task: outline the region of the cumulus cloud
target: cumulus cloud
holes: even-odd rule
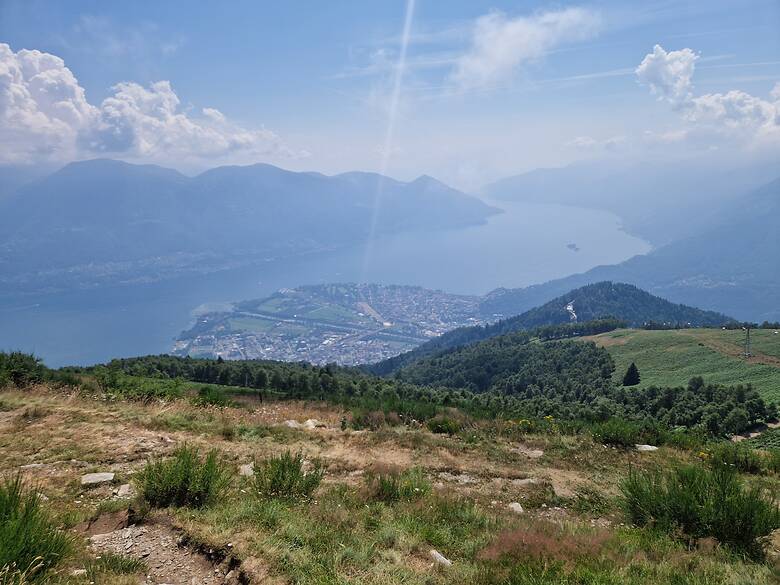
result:
[[[21,50],[15,53],[7,44],[0,44],[0,163],[27,163],[44,159],[64,160],[97,154],[105,154],[137,159],[176,161],[223,158],[238,153],[246,157],[270,155],[288,156],[296,155],[285,147],[274,133],[266,129],[252,130],[243,128],[228,121],[220,111],[213,108],[202,108],[202,116],[194,117],[182,108],[180,99],[168,81],[159,81],[146,87],[130,82],[122,82],[112,88],[113,93],[98,106],[88,103],[84,90],[60,57],[38,51]]]
[[[638,80],[649,87],[658,98],[671,104],[691,124],[734,136],[763,139],[780,140],[780,83],[776,84],[768,100],[737,90],[720,93],[695,95],[692,79],[698,57],[690,48],[668,52],[657,44],[651,53],[646,56],[636,70]]]
[[[524,64],[541,59],[556,47],[569,43],[585,40],[597,34],[602,23],[598,14],[582,8],[569,8],[563,10],[540,13],[534,16],[511,18],[500,12],[494,12],[481,17],[475,22],[469,50],[457,59],[451,79],[462,88],[483,87],[509,78]]]
[[[636,74],[640,82],[649,86],[652,92],[662,99],[676,105],[681,105],[692,98],[692,85],[691,80],[698,55],[688,48],[677,51],[666,52],[660,45],[655,45],[653,52],[647,55],[636,69]]]

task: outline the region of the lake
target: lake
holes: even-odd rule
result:
[[[168,352],[176,335],[191,325],[196,310],[204,305],[263,297],[283,287],[332,282],[369,282],[417,285],[455,293],[483,294],[497,287],[521,287],[584,271],[601,264],[613,264],[650,250],[648,243],[623,231],[618,217],[608,212],[557,205],[536,205],[502,202],[493,204],[506,212],[490,218],[486,224],[456,230],[401,234],[335,252],[314,254],[285,261],[268,262],[253,267],[150,284],[11,299],[0,304],[0,348],[32,351],[52,367],[70,364],[90,364],[118,357]]]

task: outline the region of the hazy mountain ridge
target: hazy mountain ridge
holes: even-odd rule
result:
[[[155,265],[173,271],[203,263],[230,265],[240,259],[271,257],[342,246],[367,239],[372,228],[377,235],[409,230],[451,228],[479,223],[499,210],[430,178],[406,183],[371,174],[327,176],[316,173],[298,173],[263,164],[244,167],[218,167],[191,178],[162,167],[101,159],[70,164],[53,174],[24,186],[0,201],[0,261],[7,284],[23,284],[29,274],[34,287],[41,284],[38,272],[49,271],[52,276],[76,266],[85,280],[102,280],[108,274],[124,274],[127,279],[155,273]],[[381,197],[375,197],[381,182]]]
[[[530,203],[550,203],[608,210],[619,216],[627,230],[658,246],[664,245],[716,226],[727,218],[723,211],[741,203],[745,196],[777,176],[776,162],[756,162],[746,166],[727,166],[721,169],[701,168],[696,164],[685,160],[675,164],[665,161],[662,165],[651,163],[582,162],[559,168],[542,168],[502,179],[483,187],[483,193],[492,199],[518,201]]]
[[[780,319],[780,299],[776,293],[780,284],[778,253],[780,248],[780,180],[776,179],[737,201],[724,206],[719,212],[721,220],[717,226],[701,233],[672,243],[643,256],[637,256],[617,265],[600,266],[586,272],[526,288],[497,290],[490,294],[482,306],[483,311],[505,314],[518,314],[568,290],[591,283],[609,280],[629,283],[673,301],[724,312],[743,320],[772,321]]]

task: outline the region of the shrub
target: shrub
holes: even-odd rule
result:
[[[21,388],[43,380],[45,373],[45,368],[39,359],[32,355],[16,351],[8,353],[0,352],[0,387],[4,386],[10,383],[15,386]]]
[[[218,452],[212,449],[203,460],[200,456],[199,450],[185,445],[175,451],[171,458],[150,462],[136,478],[140,496],[152,507],[185,506],[200,508],[211,504],[222,495],[229,485],[230,479],[228,467],[220,461]]]
[[[441,434],[447,434],[452,435],[456,434],[461,430],[462,426],[460,422],[444,415],[440,414],[428,420],[426,424],[429,430],[434,433]]]
[[[353,413],[352,424],[355,429],[364,429],[377,430],[385,426],[386,422],[384,412],[380,411],[364,411]]]
[[[386,502],[393,502],[401,500],[411,501],[427,495],[431,490],[431,485],[420,468],[412,468],[402,471],[398,468],[387,466],[379,466],[369,471],[366,477],[369,490],[373,498]]]
[[[203,406],[214,406],[223,407],[230,406],[232,402],[225,391],[221,388],[214,386],[210,386],[206,385],[199,388],[197,396],[193,400],[196,405]]]
[[[253,479],[255,492],[261,497],[266,498],[293,499],[308,499],[319,485],[325,472],[319,462],[315,461],[311,470],[305,472],[303,457],[300,452],[294,455],[288,451],[280,455],[267,459],[259,463],[255,462],[254,467],[255,472]]]
[[[0,483],[0,557],[1,579],[8,583],[30,582],[43,578],[47,571],[58,564],[70,551],[72,544],[70,538],[64,533],[56,528],[50,516],[42,506],[40,497],[34,489],[27,489],[20,475]]]
[[[716,466],[730,466],[741,472],[756,474],[762,472],[764,462],[762,456],[756,451],[749,446],[730,442],[723,442],[715,445],[709,450],[709,455],[708,459],[711,465]]]
[[[636,424],[620,419],[613,418],[601,423],[594,425],[592,429],[592,433],[595,440],[604,444],[624,448],[630,448],[638,441],[640,434],[640,429]]]
[[[763,539],[780,525],[780,513],[775,497],[766,495],[759,486],[745,487],[734,469],[721,465],[711,469],[692,465],[679,467],[667,471],[631,472],[621,486],[625,510],[632,523],[639,526],[653,526],[672,534],[682,534],[691,545],[701,538],[713,537],[722,544],[739,553],[754,559],[763,557]]]
[[[767,470],[776,473],[780,473],[780,448],[773,448],[767,450],[765,464]]]

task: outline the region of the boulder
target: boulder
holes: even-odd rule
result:
[[[81,477],[81,486],[94,486],[106,483],[110,483],[114,480],[115,474],[111,472],[100,472],[96,473],[90,473],[86,474]]]
[[[249,464],[244,464],[239,467],[239,475],[246,477],[250,477],[254,475],[254,469],[252,463],[247,463]]]
[[[289,428],[295,429],[299,429],[303,427],[301,424],[294,420],[285,420],[283,424]]]
[[[326,427],[326,424],[316,419],[307,419],[303,424],[303,428],[308,430],[312,430],[318,428]]]
[[[516,513],[520,514],[524,513],[524,509],[520,503],[518,502],[513,502],[509,504],[508,505],[508,509]]]

